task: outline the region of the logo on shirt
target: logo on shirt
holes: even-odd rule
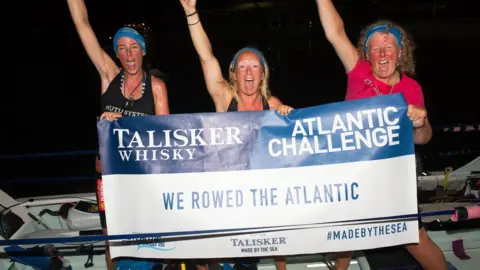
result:
[[[119,113],[125,116],[147,116],[147,114],[142,113],[133,111],[125,110],[114,106],[108,105],[104,107],[106,111]]]
[[[373,87],[373,81],[372,81],[369,79],[365,79],[364,82],[364,84],[367,86],[363,89],[365,90],[369,88]]]

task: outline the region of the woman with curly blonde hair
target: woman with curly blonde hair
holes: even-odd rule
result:
[[[199,14],[196,9],[196,0],[179,0],[185,12],[191,37],[195,48],[199,56],[203,71],[207,89],[215,104],[216,112],[239,111],[276,110],[281,114],[286,115],[293,109],[289,106],[283,105],[279,99],[271,95],[268,88],[269,72],[269,68],[266,60],[262,53],[258,50],[250,47],[244,48],[237,52],[229,66],[229,79],[225,80],[222,74],[221,68],[216,57],[214,56],[211,44],[200,20]]]
[[[404,29],[395,23],[388,21],[379,21],[366,27],[362,32],[356,48],[350,41],[345,31],[342,19],[336,10],[331,0],[316,0],[321,23],[323,27],[327,40],[331,43],[344,66],[348,77],[346,100],[350,100],[397,93],[402,93],[408,105],[408,116],[413,122],[415,144],[425,144],[429,142],[432,136],[432,130],[427,116],[422,89],[419,83],[409,76],[415,76],[415,66],[413,54],[414,44]],[[419,219],[419,244],[405,245],[411,255],[419,262],[424,269],[447,270],[448,268],[444,255],[438,247],[429,237]],[[336,264],[336,269],[347,269],[350,263],[352,251],[338,253]]]

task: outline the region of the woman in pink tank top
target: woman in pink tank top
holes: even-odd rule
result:
[[[415,73],[415,66],[413,56],[413,43],[403,28],[389,21],[380,21],[366,27],[362,32],[356,48],[350,41],[345,31],[342,19],[336,10],[331,0],[316,0],[320,19],[327,39],[333,46],[344,66],[348,77],[346,100],[351,100],[395,93],[402,93],[408,105],[408,116],[413,121],[414,131],[414,140],[416,144],[425,144],[429,142],[432,136],[432,130],[427,116],[422,89],[418,82],[411,78]],[[406,245],[407,250],[421,265],[425,269],[447,270],[448,268],[444,255],[438,247],[429,237],[424,228],[420,227],[418,244]],[[337,254],[336,269],[347,269],[350,263],[352,251],[345,251]]]

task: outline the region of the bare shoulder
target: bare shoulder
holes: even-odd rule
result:
[[[151,76],[152,88],[152,89],[154,92],[161,91],[166,91],[166,86],[165,82],[161,79],[157,77]]]
[[[166,115],[170,114],[169,109],[168,101],[168,97],[166,87],[166,85],[163,80],[157,77],[152,76],[151,78],[152,86],[152,90],[154,99],[155,109],[155,114],[158,115]]]

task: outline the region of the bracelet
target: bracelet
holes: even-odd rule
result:
[[[190,24],[187,25],[192,26],[197,24],[201,21],[200,20],[199,18],[198,21],[194,23]]]
[[[197,14],[197,11],[194,12],[190,14],[186,15],[186,17],[189,17],[194,15]]]

